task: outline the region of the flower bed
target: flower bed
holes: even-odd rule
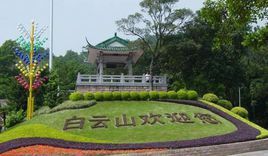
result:
[[[198,101],[180,100],[161,100],[163,101],[177,103],[181,103],[199,107],[210,110],[210,111],[219,115],[233,123],[237,127],[237,131],[228,134],[197,139],[181,141],[156,142],[150,143],[139,143],[131,144],[133,143],[125,144],[116,144],[94,143],[88,143],[74,142],[55,139],[43,138],[31,138],[17,139],[13,140],[0,144],[0,153],[2,153],[14,149],[22,147],[37,145],[49,145],[55,147],[68,148],[86,150],[132,150],[145,149],[149,149],[178,148],[191,147],[211,145],[238,142],[244,141],[253,140],[260,134],[259,130],[258,130],[239,120],[216,108]]]

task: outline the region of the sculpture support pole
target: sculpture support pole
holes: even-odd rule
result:
[[[33,115],[34,99],[32,95],[32,87],[34,74],[33,67],[34,69],[33,65],[33,61],[34,45],[34,30],[35,32],[34,22],[32,22],[31,32],[30,41],[30,46],[31,44],[30,51],[30,57],[29,74],[29,95],[27,103],[27,120],[30,120],[31,119]]]

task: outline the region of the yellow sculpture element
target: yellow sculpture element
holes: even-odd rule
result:
[[[27,120],[28,120],[32,119],[33,115],[34,107],[34,98],[32,94],[33,89],[32,88],[33,82],[33,78],[35,77],[34,73],[31,72],[33,71],[35,67],[33,61],[34,45],[34,36],[35,26],[33,21],[32,23],[31,31],[30,42],[30,58],[29,73],[27,75],[29,79],[29,95],[27,103]]]

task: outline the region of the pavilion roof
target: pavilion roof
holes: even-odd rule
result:
[[[136,50],[139,48],[135,47],[130,47],[129,45],[129,41],[127,40],[125,40],[117,36],[116,32],[114,36],[115,37],[112,37],[100,43],[95,46],[91,45],[87,40],[88,46],[90,48],[106,51],[108,52],[111,51],[116,52],[114,51],[122,52],[126,52]],[[115,43],[117,44],[119,45],[121,46],[111,46]]]

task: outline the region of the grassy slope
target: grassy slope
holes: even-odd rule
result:
[[[210,102],[204,100],[200,100],[200,101],[210,105],[216,108],[221,110],[221,111],[225,112],[230,115],[240,120],[253,127],[259,130],[261,133],[258,137],[257,135],[257,139],[266,138],[268,137],[268,130],[265,129],[257,125],[252,122],[251,122],[248,120],[243,118],[236,114],[235,114],[232,112],[220,106]]]
[[[15,138],[19,138],[22,134],[24,137],[21,126],[28,126],[33,128],[31,129],[36,129],[36,125],[30,126],[33,124],[42,124],[50,127],[49,130],[45,130],[45,132],[52,131],[53,127],[60,135],[54,133],[44,136],[44,129],[40,134],[34,132],[34,136],[51,137],[65,138],[65,140],[72,140],[72,137],[79,135],[80,137],[75,138],[74,141],[98,142],[119,143],[133,143],[163,141],[182,140],[186,140],[224,134],[232,132],[236,130],[236,127],[228,121],[209,111],[196,107],[184,105],[168,104],[162,102],[132,101],[128,102],[124,101],[111,101],[109,102],[100,102],[96,105],[86,109],[74,110],[67,110],[35,117],[31,121],[23,122],[20,126],[10,130],[0,135],[0,142],[1,142]],[[180,124],[182,123],[171,124],[167,118],[161,118],[167,124],[163,125],[158,124],[152,125],[141,126],[142,121],[137,116],[151,113],[158,114],[172,113],[174,112],[184,112],[190,116],[195,122],[194,124]],[[83,130],[68,130],[66,134],[62,130],[65,120],[75,115],[78,117],[85,117],[86,121]],[[93,115],[107,115],[111,120],[108,125],[109,129],[91,129],[90,127],[91,123],[87,120]],[[122,113],[130,116],[134,116],[137,122],[137,127],[124,127],[116,128],[114,125],[114,117],[120,117]],[[205,125],[199,120],[193,117],[195,113],[199,113],[199,112],[211,114],[224,124],[212,125],[207,124]],[[30,128],[25,129],[25,133],[30,133],[26,135],[31,137],[31,133],[28,132]],[[16,134],[18,128],[20,129],[20,133]],[[1,137],[6,135],[10,137]],[[68,136],[63,136],[63,134]],[[8,139],[1,139],[6,138]]]

